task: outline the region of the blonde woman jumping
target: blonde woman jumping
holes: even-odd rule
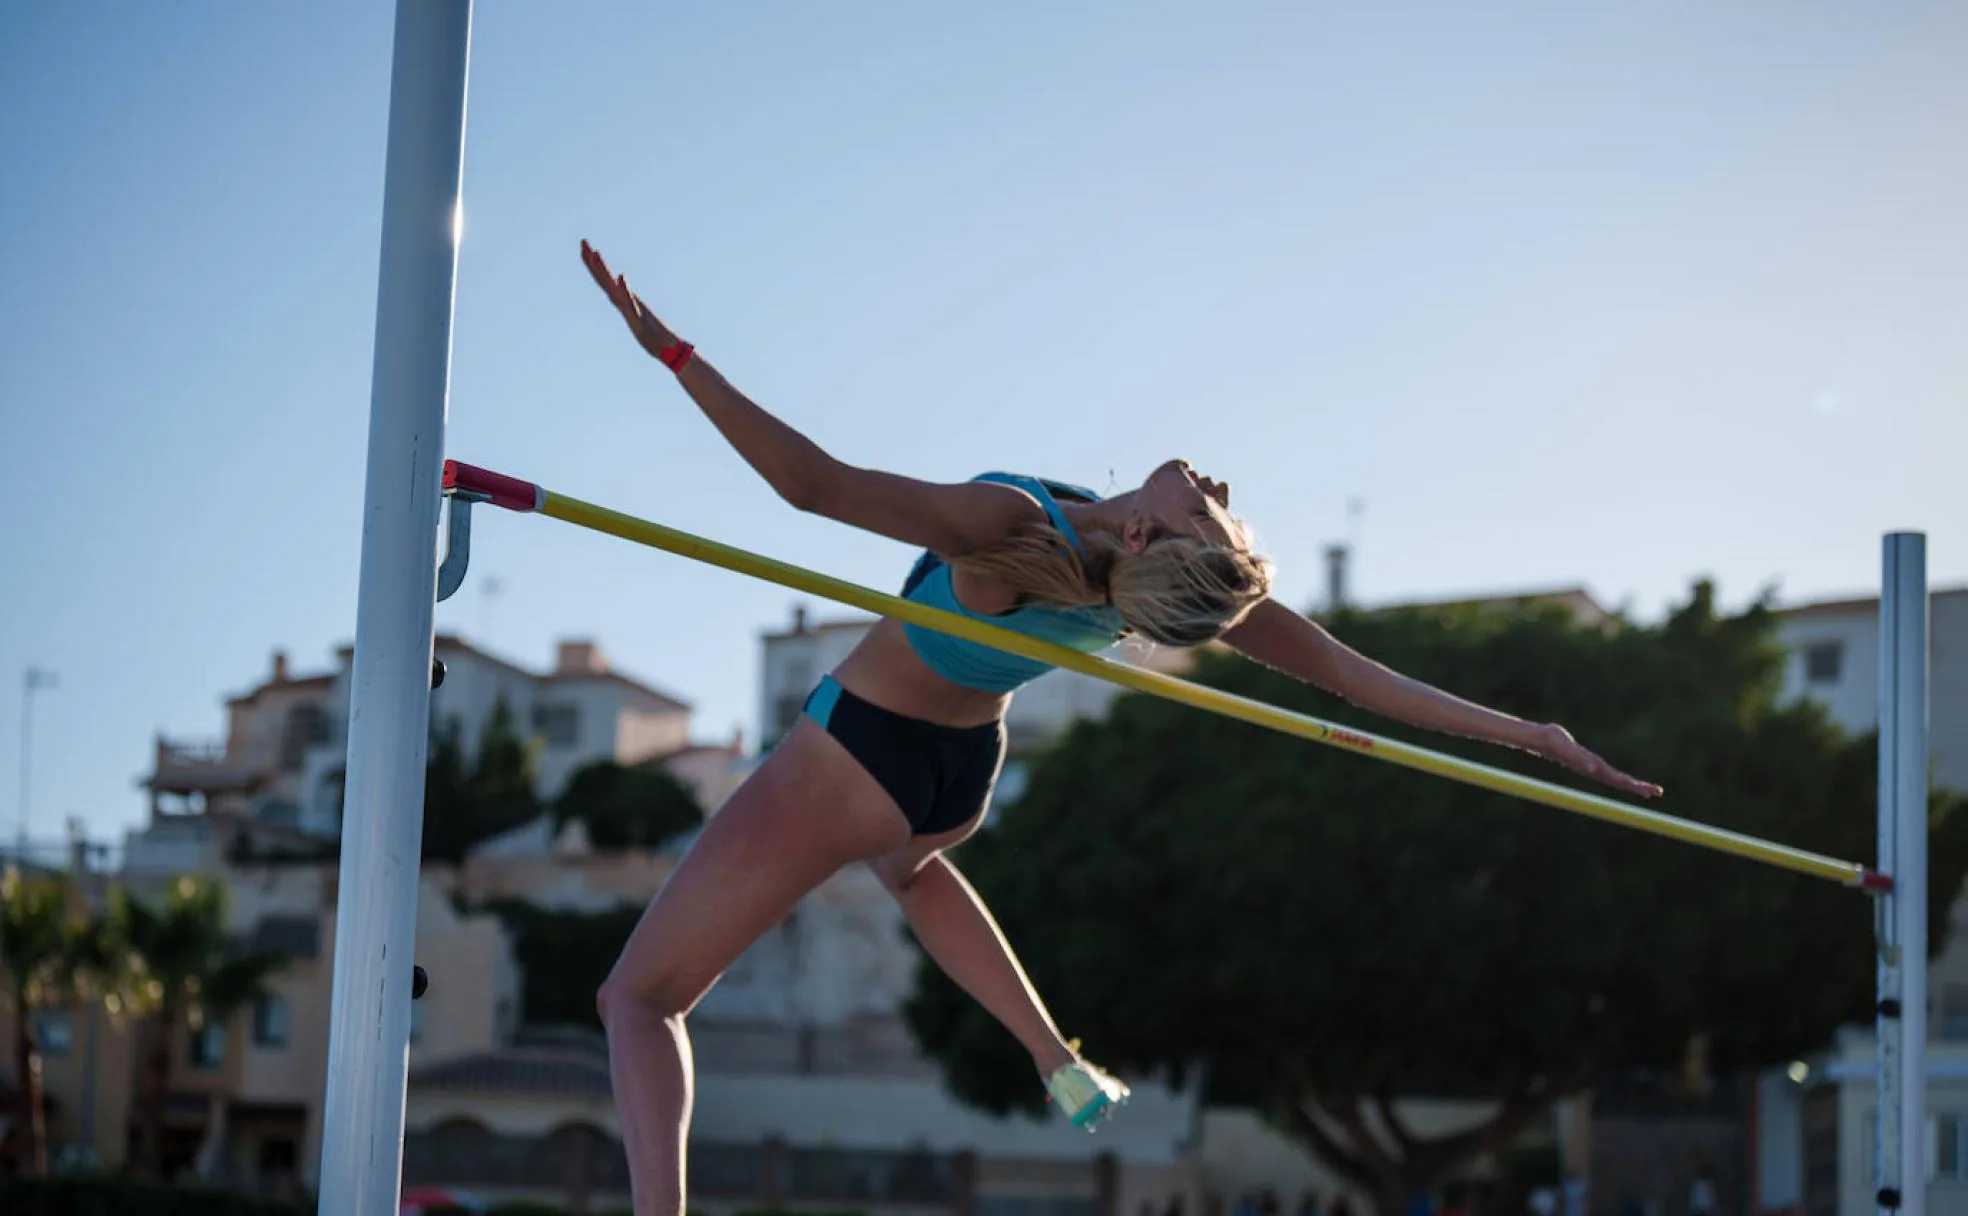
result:
[[[982,901],[944,854],[980,825],[1005,752],[1004,716],[1012,691],[1048,670],[1045,664],[886,618],[811,692],[799,721],[711,820],[645,912],[598,995],[638,1216],[681,1216],[685,1199],[685,1150],[694,1078],[685,1017],[731,963],[834,871],[865,862],[894,896],[927,954],[1022,1043],[1053,1102],[1074,1125],[1090,1127],[1128,1095],[1126,1086],[1080,1057],[1060,1033]],[[1062,482],[995,472],[961,484],[936,484],[845,464],[746,397],[680,340],[583,241],[583,261],[642,347],[666,367],[737,452],[789,505],[922,548],[902,592],[904,597],[1090,653],[1131,635],[1182,648],[1220,639],[1243,654],[1393,719],[1528,751],[1633,795],[1656,796],[1660,788],[1617,771],[1556,725],[1533,723],[1475,705],[1393,672],[1339,643],[1318,625],[1268,597],[1273,572],[1230,507],[1230,488],[1172,459],[1137,488],[1106,498]]]

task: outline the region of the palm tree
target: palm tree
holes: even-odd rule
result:
[[[102,1001],[114,1015],[122,1003],[117,983],[118,956],[106,932],[106,921],[71,904],[69,885],[57,875],[29,876],[10,865],[0,877],[0,969],[7,977],[6,989],[15,1017],[14,1057],[23,1107],[22,1124],[29,1141],[28,1168],[35,1173],[47,1173],[47,1133],[43,1103],[41,1054],[32,1017],[37,1010],[63,1007],[79,1001]]]
[[[210,1024],[223,1025],[233,1013],[266,995],[266,981],[288,961],[282,954],[241,949],[227,931],[227,902],[224,886],[210,879],[179,877],[161,902],[155,906],[120,896],[116,912],[120,933],[137,973],[131,992],[136,1011],[149,1020],[139,1076],[139,1133],[135,1165],[142,1173],[157,1174],[162,1165],[162,1133],[173,1068],[175,1043]]]
[[[66,966],[69,929],[62,884],[54,878],[28,877],[11,864],[0,878],[0,967],[4,967],[15,1026],[14,1063],[21,1106],[21,1123],[27,1134],[29,1174],[38,1175],[47,1173],[47,1142],[41,1079],[42,1062],[32,1014],[52,1003],[67,986]]]

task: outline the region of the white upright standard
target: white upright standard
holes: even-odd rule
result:
[[[1883,540],[1884,569],[1880,604],[1878,812],[1879,822],[1879,869],[1894,879],[1880,916],[1878,1047],[1877,1203],[1880,1213],[1926,1216],[1927,869],[1928,609],[1924,534],[1892,533]]]
[[[325,1092],[319,1211],[334,1216],[394,1216],[399,1207],[414,939],[432,664],[436,559],[457,247],[471,0],[397,0],[360,570],[334,949],[330,1040]]]

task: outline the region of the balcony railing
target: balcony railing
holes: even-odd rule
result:
[[[221,763],[226,759],[227,747],[226,742],[217,740],[189,741],[159,739],[159,761],[186,766]]]
[[[230,754],[224,742],[171,740],[159,738],[157,742],[155,768],[151,781],[152,787],[161,791],[212,792],[247,790],[265,778],[270,767],[260,757]]]

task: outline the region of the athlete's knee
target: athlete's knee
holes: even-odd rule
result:
[[[626,970],[619,963],[596,991],[596,1008],[604,1027],[627,1016],[637,1015],[664,1018],[680,1018],[687,1012],[690,1002],[679,985],[664,976],[641,975]]]
[[[628,998],[628,989],[612,975],[597,988],[595,995],[597,1013],[604,1028],[609,1027],[620,1019],[625,1002]]]

